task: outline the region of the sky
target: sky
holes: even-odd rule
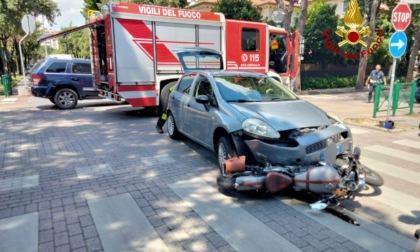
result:
[[[55,23],[52,27],[46,22],[44,23],[46,27],[46,28],[51,29],[55,31],[59,31],[63,27],[68,27],[71,22],[72,26],[79,26],[84,24],[85,22],[84,18],[80,13],[83,7],[83,0],[54,0],[52,1],[56,2],[61,14],[60,16],[56,17],[55,22]]]

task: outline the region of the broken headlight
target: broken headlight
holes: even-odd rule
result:
[[[271,126],[265,122],[259,119],[253,118],[249,119],[247,119],[242,123],[242,127],[245,133],[254,137],[258,138],[274,140],[280,138],[280,134]]]

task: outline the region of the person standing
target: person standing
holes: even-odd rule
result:
[[[384,85],[388,85],[386,83],[386,78],[384,74],[381,70],[381,65],[377,64],[374,71],[373,69],[366,81],[365,86],[369,85],[368,102],[371,102],[372,94],[373,93],[374,94],[376,87],[377,84],[381,84],[384,83]]]
[[[167,109],[169,96],[172,91],[174,90],[176,82],[172,82],[174,83],[170,83],[163,88],[160,95],[160,101],[162,109],[161,113],[155,127],[157,132],[161,134],[163,134],[163,127],[166,122],[167,118],[167,112],[166,114]]]

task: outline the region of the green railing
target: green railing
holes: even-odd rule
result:
[[[409,107],[410,111],[409,115],[413,113],[414,102],[415,98],[416,86],[416,82],[411,83],[395,83],[393,87],[392,108],[392,115],[395,116],[397,109],[405,109]],[[381,84],[376,86],[375,93],[374,105],[373,118],[377,118],[376,117],[377,112],[387,111],[388,107],[383,104],[389,105],[385,102],[389,100],[389,93],[390,89],[385,89],[383,84]]]

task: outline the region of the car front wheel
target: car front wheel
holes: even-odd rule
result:
[[[71,89],[66,88],[58,90],[54,97],[54,103],[61,109],[72,109],[77,105],[78,99],[76,92]]]
[[[224,164],[225,160],[236,157],[237,155],[234,148],[233,144],[231,140],[228,136],[224,136],[219,139],[217,151],[219,167],[221,173],[224,175]]]

